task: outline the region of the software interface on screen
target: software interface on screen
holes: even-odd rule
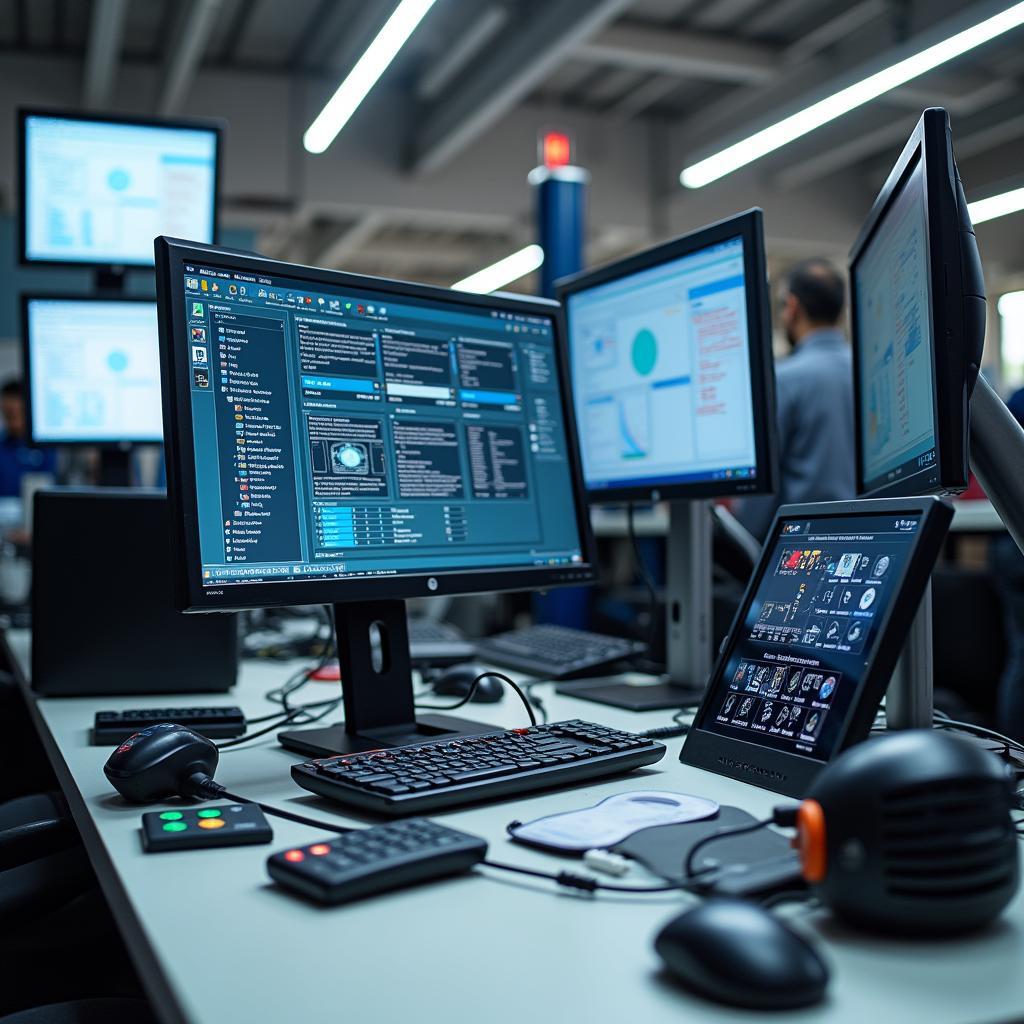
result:
[[[856,300],[861,412],[862,476],[866,491],[928,467],[936,457],[926,201],[922,166],[919,162],[889,208],[854,269]]]
[[[755,477],[756,463],[742,238],[735,238],[669,262],[569,295],[567,302],[572,372],[586,486],[591,490]]]
[[[57,117],[28,116],[25,125],[25,241],[27,259],[91,263],[152,265],[154,237],[163,234],[207,243],[214,241],[216,156],[217,134],[209,130],[70,120]]]
[[[28,302],[27,338],[33,439],[52,443],[142,441],[162,441],[161,395],[156,306],[151,302],[35,299]]]
[[[899,586],[918,533],[920,518],[915,515],[824,517],[819,519],[783,520],[772,542],[772,555],[739,631],[739,638],[726,663],[701,727],[712,732],[824,761],[831,757],[853,704],[879,634],[877,623],[884,617]]]
[[[186,267],[185,288],[203,583],[210,586],[326,576],[335,578],[572,564],[582,562],[551,318],[460,303],[342,290],[289,278],[252,276],[207,266]]]

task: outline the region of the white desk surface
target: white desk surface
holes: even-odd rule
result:
[[[753,1015],[696,999],[664,979],[651,943],[660,926],[693,902],[686,894],[586,896],[560,890],[553,884],[478,868],[471,874],[334,908],[318,908],[272,886],[264,866],[268,853],[327,834],[273,818],[274,840],[268,845],[146,855],[140,846],[140,807],[126,805],[101,775],[107,749],[89,746],[88,733],[96,709],[238,704],[252,716],[272,710],[261,695],[290,675],[291,664],[246,662],[235,692],[209,696],[39,699],[35,721],[67,795],[95,868],[159,1015],[165,1022],[279,1024],[304,1021],[443,1022],[453,1024],[530,1024],[621,1021],[666,1024],[697,1020],[750,1023]],[[834,924],[826,913],[793,906],[784,913],[818,941],[834,970],[825,1004],[783,1016],[800,1022],[974,1024],[1024,1018],[1024,894],[1019,894],[1006,915],[991,929],[967,939],[929,943],[863,935]],[[681,739],[674,739],[660,764],[625,777],[433,816],[444,823],[488,838],[494,858],[552,871],[563,861],[508,842],[503,831],[507,822],[585,806],[609,794],[647,787],[701,794],[763,816],[781,797],[678,764]],[[231,790],[269,803],[355,825],[366,821],[295,787],[287,771],[294,758],[269,737],[224,755],[216,778]],[[539,691],[553,719],[582,717],[630,728],[667,724],[668,712],[634,714]],[[525,724],[524,707],[509,694],[499,704],[466,706],[460,714],[509,726]],[[7,640],[18,661],[27,665],[28,636],[11,634]],[[332,694],[332,683],[309,683],[303,700]],[[634,882],[651,881],[637,869]]]

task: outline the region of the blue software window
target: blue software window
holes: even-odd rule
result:
[[[567,299],[573,388],[578,420],[585,482],[589,489],[653,486],[731,478],[753,478],[756,463],[742,238],[737,237],[672,261],[571,294]]]
[[[367,292],[343,292],[295,279],[248,276],[212,266],[196,266],[185,277],[190,353],[191,394],[204,585],[215,586],[318,576],[335,578],[577,563],[583,556],[574,506],[552,319],[453,302],[439,303]]]

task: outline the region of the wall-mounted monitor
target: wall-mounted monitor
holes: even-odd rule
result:
[[[22,263],[92,266],[138,267],[153,266],[153,239],[164,233],[205,243],[216,241],[218,188],[221,129],[216,123],[127,119],[22,110],[19,115],[20,238]]]
[[[160,443],[163,438],[156,303],[141,299],[23,297],[24,363],[28,404],[30,437],[36,444],[93,444]]]

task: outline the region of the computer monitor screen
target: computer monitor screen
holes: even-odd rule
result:
[[[562,584],[592,577],[587,533],[558,346],[557,306],[542,301],[468,297],[443,290],[309,270],[269,261],[233,259],[216,250],[185,250],[184,259],[172,261],[173,309],[165,318],[164,357],[175,359],[176,439],[183,448],[169,460],[181,468],[179,497],[195,510],[195,534],[184,541],[192,604],[207,607],[224,602],[274,604],[297,600],[348,600],[363,593],[407,597],[457,591],[529,588],[539,579]]]
[[[693,726],[698,737],[685,753],[707,756],[728,768],[760,767],[780,772],[777,780],[764,773],[766,784],[800,778],[867,733],[948,527],[952,511],[931,496],[917,499],[849,502],[784,506],[776,519]],[[781,752],[789,761],[757,760],[766,751]],[[710,737],[728,740],[724,746]]]
[[[170,234],[207,243],[215,241],[219,134],[217,126],[93,119],[66,115],[23,112],[21,117],[22,147],[22,259],[26,262],[50,262],[95,265],[153,265],[153,240],[157,235]]]
[[[29,400],[30,432],[34,443],[81,443],[160,442],[162,438],[161,395],[156,305],[153,301],[25,297],[24,304],[25,367]]]
[[[572,375],[585,483],[592,501],[655,497],[695,497],[771,490],[774,473],[773,377],[760,211],[753,211],[624,261],[569,280],[559,291],[566,307]]]
[[[858,361],[863,480],[867,491],[907,475],[918,474],[934,463],[936,456],[935,408],[926,197],[922,164],[918,162],[893,200],[891,208],[859,258],[854,270],[860,357]]]
[[[952,150],[947,112],[937,108],[924,111],[873,206],[850,255],[851,311],[854,372],[858,492],[875,496],[908,495],[962,491],[968,484],[969,400],[980,365],[985,323],[984,283],[975,241]]]

